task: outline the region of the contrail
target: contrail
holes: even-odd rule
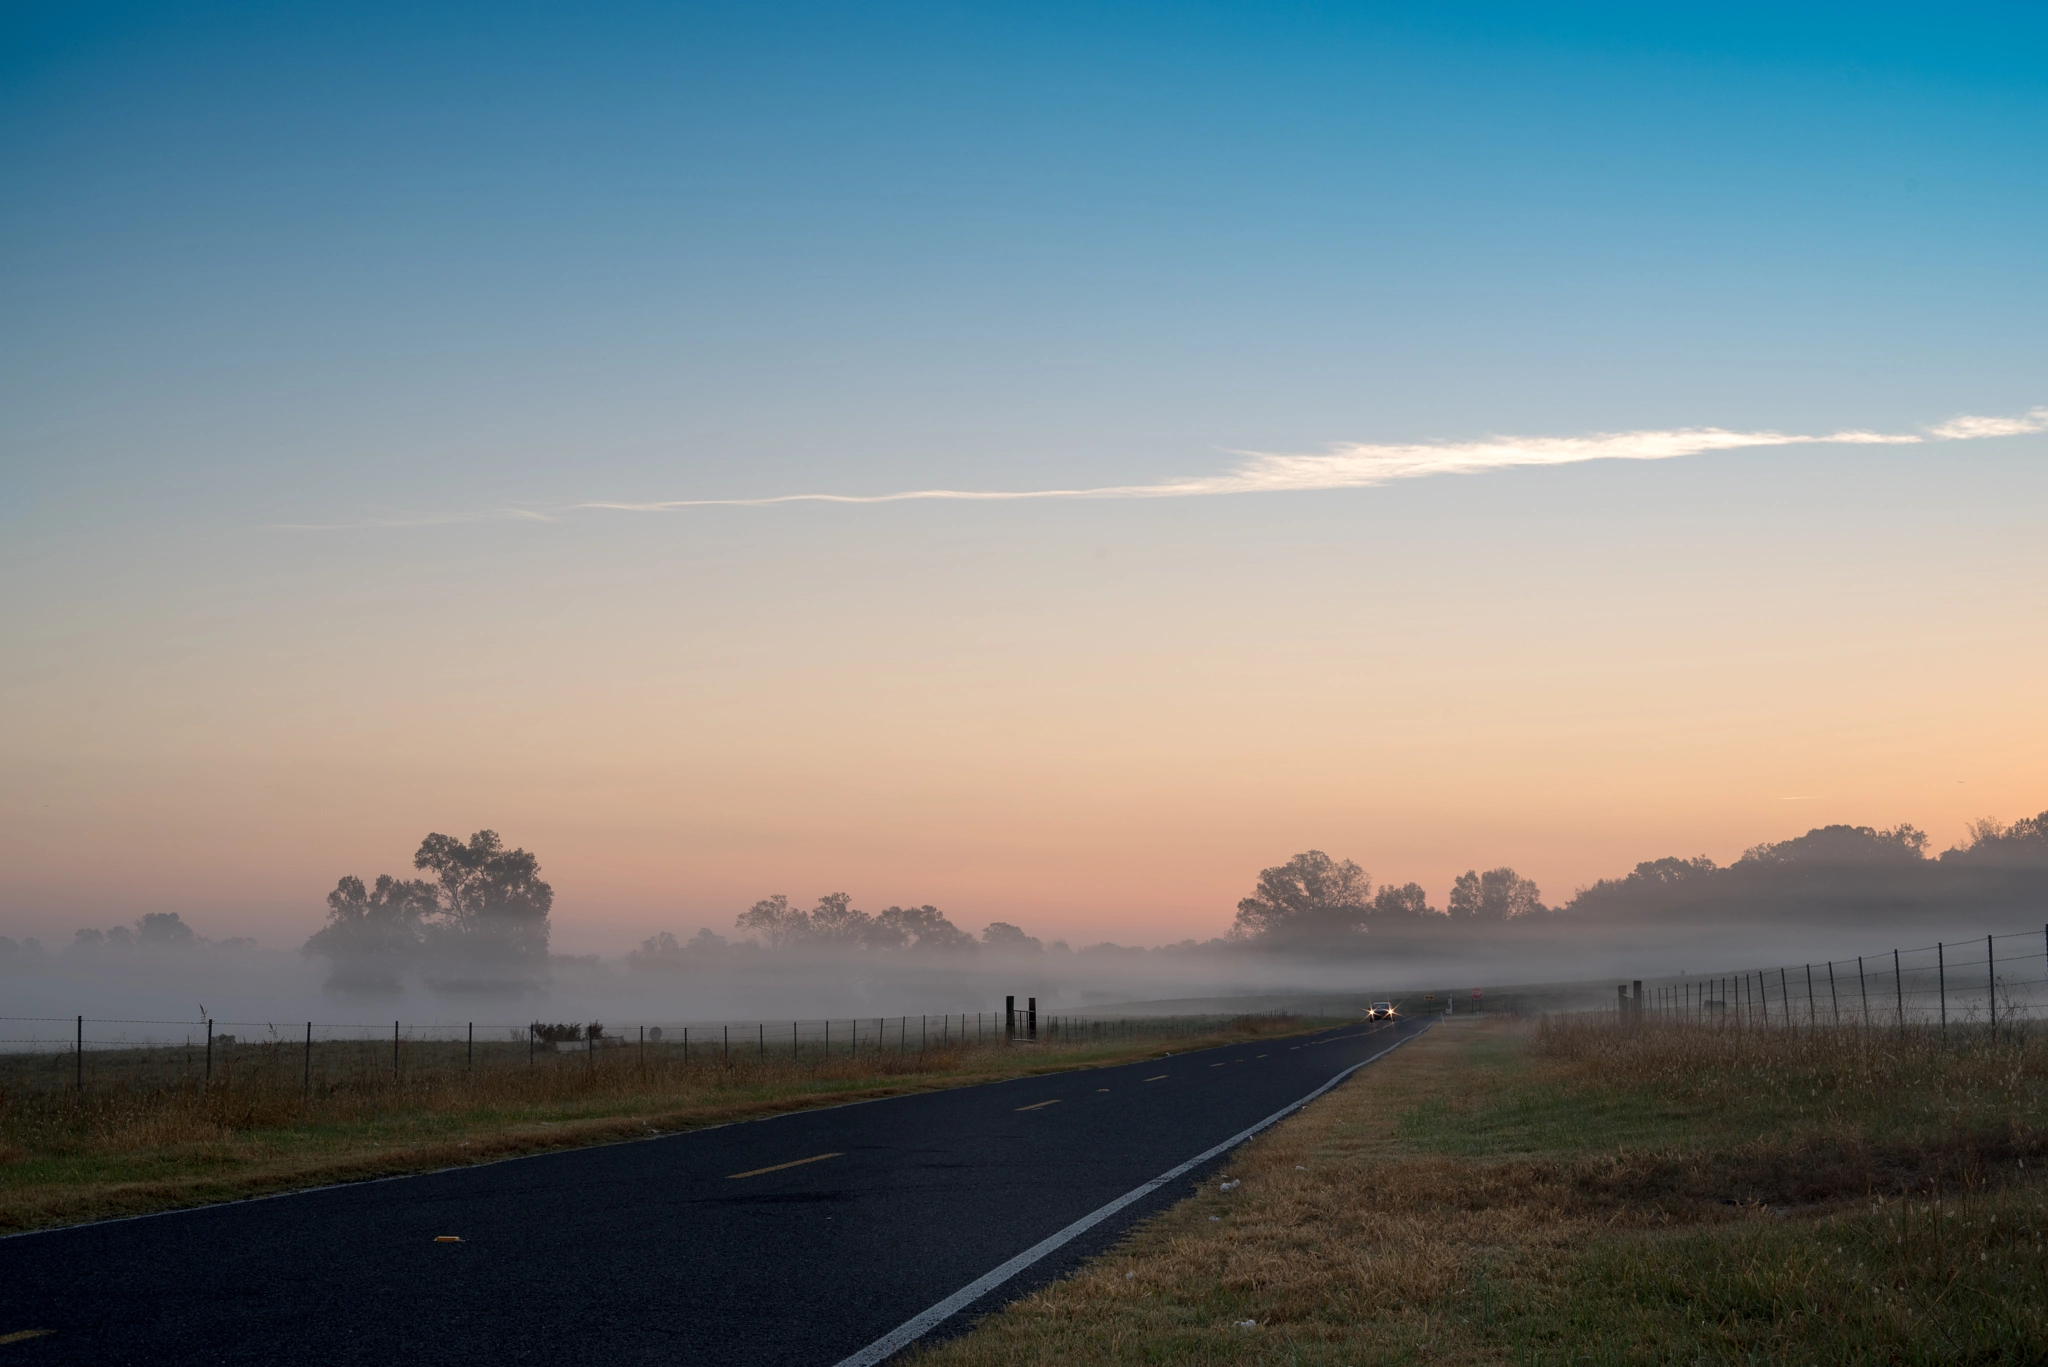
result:
[[[2020,417],[1957,417],[1921,433],[1886,433],[1852,430],[1816,435],[1709,428],[1658,429],[1571,437],[1493,437],[1475,441],[1402,444],[1343,443],[1314,454],[1235,452],[1240,464],[1225,473],[1132,485],[1005,491],[930,489],[867,495],[810,493],[739,499],[686,499],[645,502],[595,501],[573,505],[577,509],[656,511],[719,506],[765,506],[794,502],[866,504],[923,500],[1118,499],[1186,497],[1372,487],[1397,480],[1528,466],[1562,465],[1597,460],[1661,460],[1727,450],[1800,445],[1907,445],[2027,434],[2048,430],[2048,408],[2037,408]]]
[[[859,505],[922,501],[970,501],[1150,499],[1367,488],[1399,480],[1531,466],[1554,466],[1601,460],[1665,460],[1719,451],[1791,446],[1846,445],[1896,446],[1996,438],[2048,431],[2048,407],[2037,407],[2017,417],[1959,416],[1912,434],[1848,429],[1820,435],[1705,427],[1612,432],[1570,437],[1490,437],[1478,440],[1395,444],[1339,443],[1319,453],[1231,452],[1239,463],[1222,473],[1137,484],[1018,490],[923,489],[875,494],[801,493],[749,498],[710,498],[645,501],[592,500],[550,510],[511,507],[471,513],[392,515],[345,524],[287,524],[286,530],[332,530],[344,527],[406,527],[508,519],[546,521],[576,511],[664,512],[711,507],[758,507],[807,502]]]

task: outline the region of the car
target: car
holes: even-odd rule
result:
[[[1372,1003],[1367,1014],[1369,1020],[1392,1020],[1395,1016],[1395,1009],[1392,1003],[1388,1001],[1378,1001]]]

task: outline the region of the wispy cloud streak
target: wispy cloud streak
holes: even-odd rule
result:
[[[1699,428],[1657,429],[1567,437],[1490,437],[1476,441],[1397,444],[1342,443],[1318,453],[1233,452],[1239,463],[1222,473],[1138,484],[996,491],[929,489],[874,494],[802,493],[761,497],[581,502],[553,510],[507,508],[461,513],[398,514],[338,524],[283,524],[282,530],[338,530],[348,527],[415,527],[503,520],[550,521],[563,514],[580,511],[664,512],[713,507],[765,507],[790,503],[879,504],[924,501],[998,502],[1023,500],[1148,499],[1367,488],[1407,479],[1605,460],[1665,460],[1722,451],[1795,446],[1906,446],[2026,435],[2048,431],[2048,407],[2038,407],[2018,416],[1959,416],[1917,432],[1897,433],[1851,430],[1814,434]]]
[[[575,505],[579,510],[662,511],[719,506],[765,506],[797,502],[868,504],[914,501],[997,501],[1035,499],[1139,499],[1364,488],[1406,479],[1533,466],[1553,466],[1600,460],[1662,460],[1728,450],[1817,445],[1912,445],[2048,432],[2048,408],[2037,408],[2020,417],[1957,417],[1918,434],[1849,430],[1819,435],[1703,428],[1649,430],[1570,437],[1492,437],[1476,441],[1399,444],[1344,443],[1315,454],[1239,452],[1240,464],[1219,474],[1132,485],[1001,491],[933,489],[866,495],[810,493],[739,499],[691,499],[644,502],[597,501]]]

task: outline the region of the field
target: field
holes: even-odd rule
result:
[[[1448,1020],[1241,1151],[1223,1177],[1143,1227],[1111,1254],[915,1358],[918,1367],[992,1367],[996,1364],[1719,1363],[2015,1363],[2048,1361],[2048,1109],[2048,1039],[2039,1030],[1815,1029],[1744,1030],[1650,1022],[1628,1029],[1609,1015],[1519,1023],[1496,1018]]]
[[[1317,1023],[1296,1016],[1160,1020],[1074,1028],[1031,1042],[869,1048],[860,1054],[756,1047],[751,1036],[730,1051],[701,1043],[690,1054],[673,1042],[535,1054],[525,1042],[401,1042],[242,1043],[217,1047],[210,1073],[201,1047],[87,1052],[75,1077],[73,1055],[0,1055],[0,1232],[11,1232],[645,1136],[809,1107],[1081,1067],[1308,1028]]]

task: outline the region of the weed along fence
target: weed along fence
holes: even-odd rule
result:
[[[312,1096],[347,1090],[455,1085],[466,1079],[533,1080],[552,1092],[584,1071],[656,1075],[721,1070],[839,1074],[902,1071],[957,1062],[974,1051],[1031,1047],[1068,1050],[1147,1039],[1173,1040],[1235,1028],[1287,1028],[1295,1018],[1281,1014],[1095,1018],[1038,1012],[1035,999],[1007,999],[1003,1011],[775,1021],[652,1022],[392,1023],[354,1024],[0,1017],[0,1094],[26,1089],[41,1092],[251,1086]]]
[[[1665,1020],[1752,1028],[1921,1026],[1949,1030],[1997,1029],[2048,1017],[2048,925],[2039,933],[1996,935],[1834,960],[1698,976],[1685,974],[1618,985],[1616,1010],[1623,1021]]]

